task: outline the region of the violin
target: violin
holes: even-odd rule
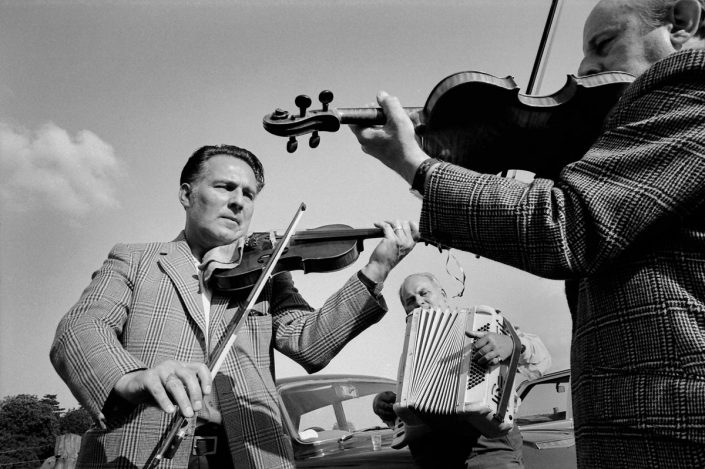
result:
[[[480,71],[468,71],[450,75],[437,84],[429,96],[423,108],[413,107],[404,108],[414,123],[416,133],[425,152],[431,156],[478,172],[496,174],[516,169],[531,171],[540,177],[555,178],[563,166],[582,157],[600,133],[603,121],[628,85],[635,79],[632,75],[624,72],[606,72],[580,77],[568,75],[565,85],[558,92],[543,96],[534,96],[520,93],[519,88],[511,76],[500,78]],[[335,132],[344,124],[368,126],[385,124],[386,118],[381,108],[335,108],[330,106],[334,94],[327,89],[319,94],[322,109],[310,110],[311,98],[301,94],[294,100],[299,113],[290,113],[279,108],[263,117],[263,127],[274,135],[290,138],[286,149],[291,153],[297,149],[297,136],[312,133],[309,144],[314,149],[320,144],[319,131]]]
[[[381,228],[355,229],[343,224],[331,224],[312,229],[299,231],[292,235],[287,247],[274,268],[274,274],[284,271],[301,270],[305,273],[318,272],[330,272],[342,269],[356,261],[364,248],[363,241],[367,239],[384,237],[384,232]],[[220,292],[231,293],[238,293],[247,291],[255,284],[262,270],[272,254],[282,236],[274,233],[260,232],[251,234],[245,244],[240,264],[234,268],[214,271],[211,281],[211,286]]]

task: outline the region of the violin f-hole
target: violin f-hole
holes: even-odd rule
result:
[[[270,257],[271,257],[272,253],[268,253],[261,255],[256,261],[260,264],[264,264],[268,262]],[[288,252],[289,248],[290,247],[287,247],[283,249],[282,255],[284,255]]]

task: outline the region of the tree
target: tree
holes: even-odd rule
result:
[[[39,401],[48,405],[52,408],[52,412],[58,420],[63,413],[64,413],[65,409],[61,407],[57,399],[57,394],[47,394]]]
[[[56,436],[59,430],[58,416],[56,412],[59,408],[55,396],[47,395],[41,400],[35,395],[20,394],[15,396],[9,396],[0,401],[0,447],[4,448],[0,458],[0,464],[12,464],[12,469],[35,468],[46,458],[53,455]]]
[[[82,435],[92,426],[93,421],[88,411],[85,408],[82,407],[68,410],[59,420],[60,428],[60,434],[73,433],[73,434]]]

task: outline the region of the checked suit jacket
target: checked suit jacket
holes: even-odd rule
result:
[[[577,286],[575,300],[571,305],[573,324],[571,352],[572,387],[578,463],[580,467],[705,467],[705,51],[692,49],[674,54],[655,64],[629,86],[605,122],[601,136],[581,159],[564,167],[556,181],[538,178],[529,183],[477,173],[444,163],[427,179],[420,226],[422,235],[547,278],[568,279]],[[617,445],[627,437],[636,450]]]
[[[141,468],[164,433],[172,417],[153,406],[128,404],[110,393],[119,378],[130,371],[149,368],[165,360],[205,363],[206,359],[205,321],[195,262],[182,232],[174,242],[116,245],[76,304],[60,321],[50,353],[52,362],[77,399],[94,417],[97,424],[84,435],[77,468]],[[218,400],[235,468],[293,468],[293,451],[282,426],[278,397],[273,376],[273,348],[301,364],[310,373],[324,367],[346,343],[384,315],[386,307],[382,298],[375,298],[355,275],[318,310],[311,308],[294,287],[290,273],[277,274],[268,282],[214,381]],[[211,349],[215,348],[233,314],[247,297],[229,297],[213,292],[209,328]],[[192,443],[193,418],[190,430],[173,459],[162,462],[160,467],[186,468]]]

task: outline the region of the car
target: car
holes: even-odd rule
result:
[[[517,393],[521,399],[521,404],[515,423],[522,433],[524,462],[527,468],[556,469],[572,469],[577,467],[575,448],[570,382],[570,371],[566,369],[548,374],[536,379],[522,382],[517,388]]]
[[[407,468],[413,466],[409,448],[395,449],[391,447],[395,434],[372,410],[373,396],[384,391],[396,392],[397,384],[393,379],[373,376],[337,374],[317,375],[284,378],[277,380],[277,387],[281,400],[284,426],[292,441],[297,468]],[[561,370],[536,379],[522,382],[516,389],[523,402],[515,419],[524,439],[523,452],[526,468],[569,469],[576,467],[570,392],[570,370]]]
[[[277,381],[277,386],[283,405],[283,421],[293,443],[297,468],[324,468],[360,467],[371,468],[394,467],[411,467],[412,461],[408,448],[397,450],[391,448],[393,432],[372,410],[372,402],[376,394],[385,391],[396,391],[396,381],[386,378],[370,376],[334,374],[284,378]],[[379,439],[379,447],[373,447],[373,439]]]

